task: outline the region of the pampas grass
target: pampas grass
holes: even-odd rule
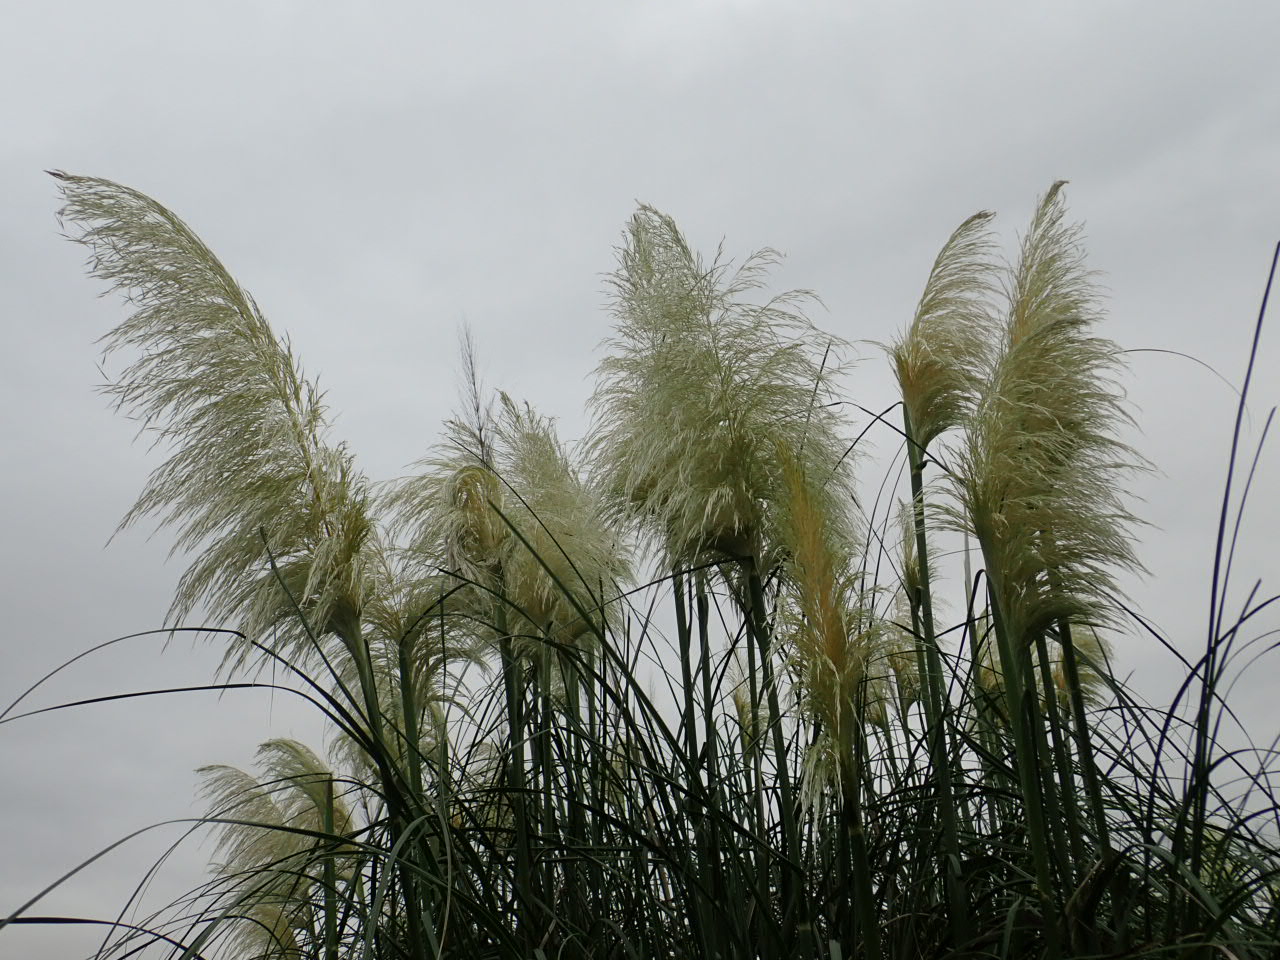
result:
[[[59,215],[90,252],[90,272],[133,305],[134,313],[104,338],[107,355],[123,349],[140,354],[106,390],[118,410],[140,421],[172,455],[155,471],[121,527],[153,515],[176,529],[175,551],[199,550],[179,585],[169,617],[176,623],[203,604],[216,619],[234,622],[248,637],[275,635],[277,648],[293,657],[307,655],[309,643],[266,560],[269,553],[317,628],[343,633],[364,601],[364,551],[369,531],[367,485],[343,446],[326,442],[327,424],[321,391],[303,375],[289,345],[274,334],[254,301],[186,224],[168,210],[138,192],[101,179],[58,174],[67,200]]]
[[[745,296],[760,289],[777,254],[769,249],[752,254],[738,269],[719,258],[709,264],[691,251],[672,218],[644,206],[630,220],[610,284],[614,292],[615,333],[605,344],[608,354],[597,371],[591,451],[594,469],[614,499],[615,509],[657,540],[672,563],[752,556],[767,557],[776,547],[772,508],[786,497],[785,470],[777,452],[785,448],[822,482],[814,491],[828,507],[849,494],[841,424],[831,405],[841,342],[818,333],[799,310],[810,295],[796,290],[754,305]]]
[[[808,293],[765,294],[771,250],[734,264],[693,251],[671,217],[643,205],[626,225],[610,284],[615,325],[597,374],[591,435],[578,447],[561,442],[551,420],[477,381],[474,347],[464,340],[461,407],[410,476],[374,486],[329,436],[320,395],[288,347],[189,227],[148,197],[108,181],[59,174],[73,237],[91,248],[90,269],[135,306],[106,344],[138,353],[108,392],[158,436],[168,455],[125,522],[149,515],[174,526],[191,561],[171,614],[178,620],[201,604],[232,627],[224,686],[270,662],[329,719],[326,751],[279,739],[264,743],[255,772],[205,765],[207,828],[217,840],[210,881],[159,912],[116,920],[98,956],[301,958],[822,958],[1234,957],[1264,960],[1280,951],[1280,817],[1274,752],[1226,753],[1217,725],[1231,713],[1223,678],[1247,619],[1216,632],[1179,696],[1200,695],[1195,717],[1141,703],[1108,668],[1109,639],[1148,628],[1123,608],[1117,584],[1141,567],[1125,482],[1146,463],[1119,438],[1131,417],[1118,384],[1123,368],[1059,183],[1041,198],[1013,264],[1001,268],[987,212],[966,220],[941,247],[914,315],[888,349],[900,394],[903,450],[891,517],[853,497],[862,458],[844,417],[845,346],[805,318]],[[938,549],[965,537],[965,580],[943,580]],[[31,913],[39,894],[0,924],[55,922]]]

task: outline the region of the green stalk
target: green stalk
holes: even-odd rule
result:
[[[1076,878],[1073,866],[1083,865],[1084,859],[1076,798],[1074,774],[1070,766],[1061,729],[1060,716],[1056,700],[1046,639],[1043,633],[1038,633],[1034,647],[1036,666],[1040,674],[1040,683],[1045,690],[1044,699],[1045,722],[1035,722],[1038,751],[1041,762],[1047,813],[1060,857],[1059,862],[1063,882],[1074,884]],[[1040,701],[1032,679],[1029,703],[1037,706]]]
[[[794,943],[794,929],[803,892],[803,879],[799,865],[799,845],[796,815],[796,799],[791,786],[781,719],[782,717],[773,667],[770,634],[765,618],[765,602],[762,582],[757,561],[753,556],[747,562],[749,598],[748,623],[760,652],[762,677],[766,695],[769,725],[772,735],[780,808],[783,830],[782,863],[780,867],[780,891],[783,908],[783,936],[786,943]],[[869,955],[872,960],[878,960],[878,951]]]
[[[442,808],[447,809],[452,797],[452,787],[450,747],[450,742],[447,729],[441,724],[437,724],[437,735],[438,743],[437,762],[438,766],[437,777],[439,785],[438,791]],[[440,603],[440,635],[442,658],[446,647],[445,620],[443,598],[443,594]]]
[[[991,588],[989,598],[994,631],[996,635],[1004,682],[1004,691],[1009,703],[1010,724],[1014,738],[1015,761],[1026,812],[1026,826],[1032,853],[1037,895],[1041,905],[1046,946],[1046,960],[1055,960],[1062,955],[1056,920],[1058,912],[1054,903],[1050,847],[1045,831],[1046,824],[1040,789],[1034,743],[1030,730],[1032,719],[1027,712],[1025,700],[1026,684],[1022,661],[1016,654],[1004,620],[999,598],[998,570],[992,563],[985,542],[983,552]]]
[[[1051,777],[1046,774],[1046,794],[1054,805],[1049,812],[1051,824],[1061,822],[1064,826],[1057,836],[1057,844],[1064,853],[1069,849],[1069,860],[1064,861],[1062,876],[1072,889],[1078,889],[1089,869],[1080,814],[1075,775],[1068,750],[1051,670],[1046,638],[1041,632],[1036,639],[1036,650],[1042,685],[1045,691],[1045,707],[1051,739],[1052,755],[1057,772],[1057,783],[1055,788]],[[1097,953],[1096,928],[1091,925],[1083,931],[1086,943],[1077,945],[1072,927],[1068,928],[1070,948],[1083,951]],[[1066,846],[1060,832],[1065,832]],[[1042,738],[1044,728],[1038,724]],[[1060,822],[1056,809],[1061,811]]]
[[[864,727],[859,723],[855,736],[855,754],[854,769],[847,772],[842,793],[842,807],[845,833],[852,870],[853,912],[862,941],[863,955],[870,960],[879,960],[882,954],[879,927],[863,820],[861,770],[864,757]]]
[[[1073,859],[1068,849],[1064,818],[1054,773],[1055,757],[1050,745],[1046,727],[1052,728],[1053,718],[1051,713],[1047,719],[1040,714],[1040,698],[1035,677],[1035,661],[1042,659],[1038,656],[1039,648],[1044,642],[1042,634],[1034,643],[1027,643],[1023,649],[1022,677],[1025,683],[1023,694],[1024,709],[1033,744],[1033,756],[1042,791],[1041,795],[1050,842],[1051,865],[1058,885],[1053,889],[1068,889],[1072,881],[1071,863]],[[1043,662],[1048,662],[1046,649]]]
[[[1069,622],[1063,621],[1058,624],[1058,639],[1063,652],[1063,667],[1067,685],[1072,721],[1070,725],[1078,753],[1078,760],[1093,823],[1094,835],[1097,839],[1102,860],[1106,862],[1113,856],[1103,800],[1094,757],[1080,679],[1075,647]],[[1118,903],[1113,903],[1113,929],[1118,930],[1121,924]],[[1054,719],[1058,717],[1055,701]],[[1085,869],[1084,861],[1080,861],[1081,869]],[[1068,790],[1065,781],[1062,789]]]
[[[758,719],[760,699],[757,677],[756,658],[759,652],[755,631],[750,623],[751,615],[748,611],[747,672],[750,707],[748,714],[747,746],[750,752],[744,757],[743,772],[745,780],[745,795],[752,798],[753,834],[764,839],[769,834],[764,801],[764,780],[761,761],[762,739]],[[753,851],[754,864],[751,871],[755,880],[757,940],[767,955],[769,945],[765,937],[766,926],[764,913],[770,902],[770,877],[772,869],[772,860],[767,849],[757,846]]]
[[[590,673],[585,684],[590,776],[588,782],[591,789],[587,799],[591,813],[589,820],[590,842],[594,850],[599,851],[604,845],[604,835],[605,817],[601,814],[606,808],[606,794],[604,786],[604,765],[607,752],[607,739],[605,719],[597,706],[597,690]],[[588,901],[592,904],[599,902],[605,891],[603,866],[599,855],[592,855],[588,861],[588,876],[590,885]],[[608,663],[602,658],[598,665],[601,683],[605,683],[605,673],[609,668]]]
[[[338,960],[338,922],[336,896],[336,872],[332,848],[325,857],[323,865],[324,905],[324,960]],[[335,829],[333,781],[329,779],[324,782],[324,799],[322,815],[322,831],[330,837],[334,836]]]
[[[723,784],[719,778],[718,734],[715,727],[711,652],[709,630],[709,602],[705,589],[705,574],[700,570],[694,578],[694,599],[699,642],[703,706],[705,770],[704,776],[706,813],[702,820],[701,854],[710,878],[710,889],[713,903],[724,905],[727,910],[730,903],[740,904],[741,900],[730,899],[727,891],[720,826],[722,817],[726,815]],[[723,953],[720,925],[712,924],[712,945],[716,955]],[[740,927],[741,915],[734,918]]]
[[[514,916],[518,937],[529,945],[530,918],[526,914],[533,906],[532,858],[526,807],[524,728],[522,704],[523,696],[519,688],[517,675],[518,665],[514,655],[507,625],[507,613],[502,601],[498,599],[495,605],[494,624],[497,634],[507,711],[509,737],[507,761],[508,798],[513,810],[516,832],[515,893]]]
[[[406,799],[402,771],[392,761],[392,755],[385,733],[383,718],[369,646],[361,628],[358,613],[334,623],[333,629],[352,655],[355,661],[368,720],[370,737],[377,754],[375,761],[379,768],[388,807],[392,846],[400,846],[411,822],[415,819]],[[398,864],[398,871],[410,906],[408,910],[408,934],[411,951],[423,956],[424,933],[421,926],[422,918],[416,908],[416,886],[411,855],[412,845],[405,843],[402,855],[411,859]]]
[[[692,802],[690,817],[694,838],[694,848],[697,852],[694,867],[699,890],[713,890],[715,885],[711,851],[706,841],[709,800],[698,766],[697,735],[698,731],[692,651],[692,625],[689,617],[690,585],[678,568],[672,578],[679,647],[684,701],[680,727],[684,734],[685,754],[683,762],[689,785],[689,797]],[[691,893],[693,921],[703,938],[709,936],[716,926],[715,921],[707,922],[706,897],[700,893]],[[705,636],[705,622],[701,625]]]
[[[398,664],[405,743],[404,755],[408,769],[409,789],[408,806],[415,809],[411,815],[422,818],[427,812],[423,784],[420,751],[420,735],[418,702],[409,655],[409,637],[404,637],[398,645]],[[411,870],[405,873],[404,882],[409,915],[412,919],[418,915],[419,898],[427,894]],[[406,845],[406,850],[417,849],[422,865],[438,861],[438,852],[428,847],[424,831],[416,845]],[[415,925],[411,918],[411,932]]]
[[[405,740],[406,744],[405,755],[409,776],[410,799],[423,805],[425,811],[420,751],[420,730],[418,720],[419,713],[411,663],[409,657],[409,640],[406,636],[398,645],[398,667]]]
[[[553,876],[554,858],[544,855],[558,834],[555,805],[551,733],[554,713],[551,697],[551,663],[549,657],[543,656],[536,661],[532,675],[535,730],[530,737],[532,750],[532,790],[540,792],[541,806],[534,826],[538,840],[538,851],[542,853],[540,867],[534,872],[540,881],[537,889],[549,895],[556,889]]]
[[[685,736],[686,757],[691,765],[697,754],[693,673],[691,660],[692,654],[692,629],[689,620],[684,575],[678,569],[673,572],[672,582],[680,657],[681,674],[684,703],[680,726]],[[696,774],[690,765],[689,776]]]
[[[1094,758],[1076,653],[1070,623],[1064,620],[1058,624],[1057,630],[1059,642],[1063,652],[1063,667],[1067,683],[1074,738],[1079,754],[1081,773],[1091,810],[1094,830],[1104,857],[1111,853],[1110,839],[1100,785]],[[1057,586],[1057,578],[1050,572],[1051,584]]]
[[[1064,665],[1073,717],[1073,730],[1079,751],[1083,778],[1092,809],[1095,830],[1104,853],[1111,850],[1109,831],[1092,744],[1079,673],[1076,652],[1070,625],[1064,622],[1059,625],[1059,633],[1064,654]]]
[[[912,516],[920,574],[919,613],[923,634],[926,669],[924,678],[927,736],[934,767],[937,771],[946,866],[944,874],[952,935],[958,948],[972,939],[965,883],[959,869],[961,858],[951,764],[951,745],[947,736],[946,719],[949,715],[942,662],[936,633],[932,606],[929,558],[925,520],[923,476],[925,450],[915,441],[910,415],[904,403],[903,413],[912,497]]]
[[[566,727],[568,739],[566,749],[570,759],[564,771],[566,816],[566,853],[564,867],[565,901],[571,911],[585,911],[586,905],[580,893],[580,859],[587,842],[583,820],[583,802],[584,786],[581,779],[588,769],[581,713],[581,695],[579,666],[575,657],[556,651],[566,698]]]

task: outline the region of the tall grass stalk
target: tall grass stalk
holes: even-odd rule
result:
[[[988,299],[993,287],[992,241],[986,226],[992,214],[983,211],[967,219],[950,237],[936,259],[908,332],[890,348],[901,393],[911,499],[911,523],[917,572],[912,579],[911,612],[923,652],[924,702],[938,787],[938,805],[947,857],[944,875],[953,934],[957,945],[970,940],[967,897],[960,869],[960,850],[951,758],[957,751],[946,731],[948,708],[943,669],[934,617],[926,519],[924,472],[929,444],[945,432],[963,424],[972,411],[978,389],[978,375],[991,353]]]

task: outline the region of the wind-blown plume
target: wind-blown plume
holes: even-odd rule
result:
[[[996,292],[992,238],[987,226],[993,214],[984,210],[970,217],[954,231],[937,256],[909,329],[889,349],[915,441],[923,449],[939,434],[962,423],[973,407],[984,370],[989,366],[992,336],[990,297]]]
[[[1100,625],[1111,621],[1117,571],[1139,568],[1128,533],[1136,521],[1121,499],[1122,478],[1145,464],[1116,434],[1130,420],[1114,378],[1119,367],[1117,345],[1092,333],[1100,317],[1097,294],[1080,245],[1081,227],[1065,223],[1060,182],[1041,199],[1008,286],[1009,313],[1003,341],[987,376],[988,384],[968,425],[968,436],[958,464],[956,491],[964,511],[959,520],[981,543],[998,609],[1014,642],[1026,643],[1055,624],[1076,622]]]
[[[815,797],[830,782],[847,785],[857,773],[854,762],[858,739],[866,722],[880,723],[885,717],[890,675],[889,632],[864,603],[859,588],[860,575],[852,559],[859,553],[850,522],[823,514],[817,487],[788,449],[777,450],[786,482],[787,498],[779,507],[781,538],[787,553],[779,608],[782,628],[790,641],[797,696],[802,710],[820,732],[806,761],[808,794]]]
[[[497,459],[501,476],[509,488],[505,521],[519,534],[511,539],[503,563],[506,591],[521,617],[539,634],[562,643],[575,643],[604,626],[614,611],[607,603],[630,574],[623,535],[609,515],[599,490],[580,475],[558,438],[551,420],[501,394],[497,428]]]
[[[608,514],[599,491],[580,474],[557,437],[551,420],[501,394],[496,414],[485,414],[482,423],[464,416],[447,424],[449,438],[422,464],[423,472],[396,485],[386,497],[409,532],[410,550],[437,563],[462,580],[474,582],[481,590],[471,591],[479,619],[489,618],[481,610],[493,604],[496,589],[509,610],[510,632],[572,643],[604,625],[610,613],[606,601],[614,595],[617,583],[629,575],[623,535]]]
[[[275,336],[253,300],[189,227],[170,211],[137,191],[102,179],[57,174],[66,202],[60,216],[81,229],[73,239],[91,248],[91,274],[109,282],[134,308],[132,315],[104,337],[106,354],[122,349],[141,353],[106,390],[120,410],[136,418],[174,453],[152,475],[121,527],[149,514],[178,529],[175,550],[200,550],[181,580],[169,615],[174,623],[204,603],[216,617],[235,621],[251,639],[265,639],[269,628],[278,627],[277,646],[305,654],[308,639],[267,560],[270,551],[283,579],[318,630],[351,632],[364,598],[362,551],[369,531],[366,484],[344,447],[325,442],[326,419],[321,394],[302,374],[289,345]]]
[[[594,465],[620,512],[654,536],[672,562],[739,558],[769,550],[773,540],[771,508],[785,496],[784,472],[775,452],[777,442],[788,443],[818,484],[821,510],[850,497],[838,419],[830,405],[841,343],[819,334],[797,308],[812,295],[797,290],[756,306],[741,297],[763,285],[767,269],[779,259],[772,250],[759,251],[733,273],[718,257],[709,267],[690,249],[671,217],[643,205],[630,220],[610,283],[616,322],[592,401],[595,419],[590,448]]]
[[[319,887],[326,859],[316,852],[323,841],[296,830],[342,837],[354,831],[354,818],[335,785],[335,774],[312,750],[295,740],[277,739],[261,744],[257,757],[260,778],[232,766],[207,766],[199,769],[209,807],[208,817],[218,823],[217,855],[221,858],[215,869],[226,885],[221,899],[232,909],[224,945],[235,956],[290,958],[303,956],[299,941],[314,943],[318,938]],[[353,848],[338,846],[335,876],[351,876]]]
[[[738,728],[740,749],[744,760],[749,764],[755,762],[763,753],[764,735],[769,723],[768,712],[757,693],[756,700],[753,704],[747,665],[743,661],[742,655],[735,650],[731,652],[726,674],[729,685],[729,697],[733,712],[733,718]]]
[[[262,774],[258,778],[236,767],[217,765],[202,767],[197,771],[204,780],[203,795],[208,799],[210,817],[244,822],[221,824],[217,848],[220,872],[232,874],[268,868],[273,864],[310,848],[316,842],[305,835],[271,829],[282,827],[322,832],[327,800],[326,790],[335,780],[334,772],[309,748],[297,741],[281,738],[264,742],[257,751],[257,765]],[[343,834],[352,830],[352,817],[340,795],[333,799],[334,833]]]

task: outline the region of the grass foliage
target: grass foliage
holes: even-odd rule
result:
[[[1154,642],[1117,590],[1140,567],[1126,485],[1147,463],[1119,438],[1128,422],[1120,348],[1100,334],[1104,311],[1058,183],[1042,196],[1013,263],[1001,263],[986,211],[965,220],[940,250],[914,317],[885,349],[900,388],[901,429],[882,414],[872,425],[900,449],[901,500],[858,501],[858,443],[842,391],[849,347],[806,319],[807,292],[765,297],[772,250],[733,263],[693,252],[671,218],[645,205],[628,222],[609,283],[615,325],[597,374],[590,437],[570,447],[534,409],[481,387],[467,340],[460,409],[409,478],[373,485],[328,435],[322,396],[249,296],[182,220],[140,193],[104,180],[59,174],[71,236],[90,250],[89,271],[127,299],[133,312],[105,341],[133,358],[108,391],[117,406],[152,430],[166,454],[124,524],[149,515],[177,529],[177,549],[192,556],[171,611],[172,626],[205,608],[227,636],[226,683],[270,665],[314,701],[330,723],[324,751],[279,738],[262,744],[255,770],[201,767],[216,858],[206,885],[141,919],[132,901],[112,924],[98,954],[285,960],[356,958],[859,958],[1272,957],[1280,955],[1280,817],[1273,751],[1231,752],[1221,745],[1223,675],[1248,643],[1241,629],[1267,603],[1255,595],[1234,625],[1219,616],[1174,705],[1143,705],[1108,670],[1111,642]],[[963,544],[966,576],[942,580],[936,542]],[[1224,538],[1214,583],[1215,611],[1226,595],[1229,549]],[[32,900],[1,925],[69,920],[31,915]]]

